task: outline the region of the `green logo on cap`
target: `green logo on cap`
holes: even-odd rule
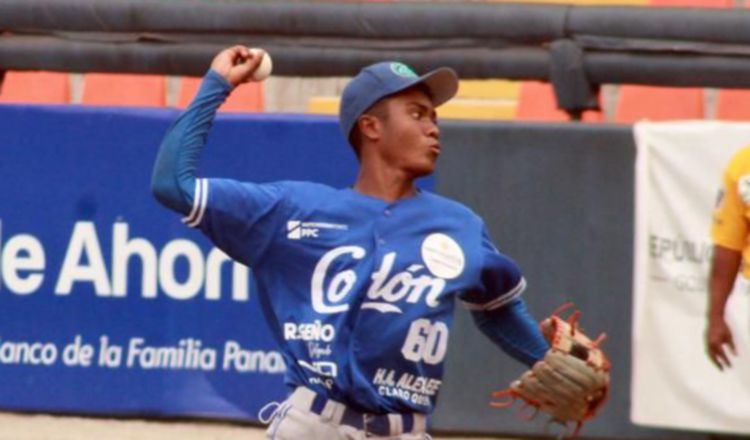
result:
[[[409,78],[415,78],[419,76],[408,66],[402,63],[395,62],[390,65],[392,72],[399,76]]]

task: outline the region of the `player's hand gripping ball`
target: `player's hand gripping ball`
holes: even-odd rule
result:
[[[270,55],[261,49],[252,49],[241,45],[237,45],[223,50],[216,55],[211,64],[211,69],[223,77],[234,87],[250,81],[261,81],[267,78],[270,74],[272,70],[272,63]]]
[[[250,51],[254,56],[262,56],[260,63],[253,73],[251,78],[255,81],[262,81],[269,77],[272,71],[273,65],[271,57],[269,53],[257,48],[251,48]]]
[[[586,336],[578,324],[580,312],[576,311],[565,321],[558,314],[572,304],[566,304],[540,323],[541,331],[551,346],[544,358],[527,371],[507,389],[493,393],[494,398],[505,397],[510,399],[504,402],[491,402],[491,406],[503,408],[510,406],[518,399],[522,400],[525,406],[530,406],[550,416],[550,421],[564,425],[576,424],[572,436],[577,435],[583,423],[594,416],[602,406],[608,394],[610,381],[610,362],[599,347],[606,336],[602,333],[594,342]]]

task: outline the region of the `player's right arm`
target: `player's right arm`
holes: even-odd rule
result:
[[[185,215],[189,214],[194,204],[197,164],[217,110],[235,86],[248,81],[261,62],[263,52],[253,54],[246,46],[235,46],[221,51],[213,60],[209,71],[205,76],[197,95],[186,110],[171,127],[161,144],[153,171],[151,185],[154,196],[165,206]]]
[[[739,179],[745,170],[750,150],[745,149],[733,157],[724,173],[722,195],[714,213],[711,233],[714,244],[714,250],[709,280],[709,298],[707,326],[705,337],[706,350],[710,360],[720,369],[731,366],[729,353],[736,354],[732,332],[725,318],[726,305],[732,291],[742,260],[742,251],[746,244],[748,233],[748,226],[745,216],[745,203],[739,193]]]
[[[736,351],[731,330],[725,319],[725,310],[728,299],[732,291],[741,261],[741,252],[715,244],[711,271],[709,279],[709,300],[708,323],[706,333],[706,347],[710,360],[721,370],[726,367],[731,367],[731,362],[725,348],[730,349],[732,354],[736,355]]]

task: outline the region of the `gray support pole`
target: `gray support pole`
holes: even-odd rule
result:
[[[750,10],[702,10],[682,8],[586,7],[553,5],[430,3],[357,4],[278,1],[225,2],[145,0],[3,0],[0,10],[0,69],[160,73],[201,76],[218,49],[234,44],[265,47],[274,58],[275,74],[285,76],[351,76],[368,63],[396,58],[424,71],[442,65],[453,67],[464,78],[498,78],[550,81],[554,84],[559,106],[574,115],[598,106],[595,98],[600,84],[644,84],[689,87],[750,88]]]

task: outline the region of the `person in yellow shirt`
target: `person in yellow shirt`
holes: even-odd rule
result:
[[[729,354],[737,355],[732,332],[725,318],[725,310],[727,302],[733,290],[738,273],[746,279],[750,279],[750,240],[749,234],[750,208],[750,146],[741,150],[732,157],[724,173],[723,185],[714,214],[711,234],[714,245],[713,261],[709,279],[709,299],[708,322],[706,334],[706,347],[709,358],[721,370],[731,366]]]

